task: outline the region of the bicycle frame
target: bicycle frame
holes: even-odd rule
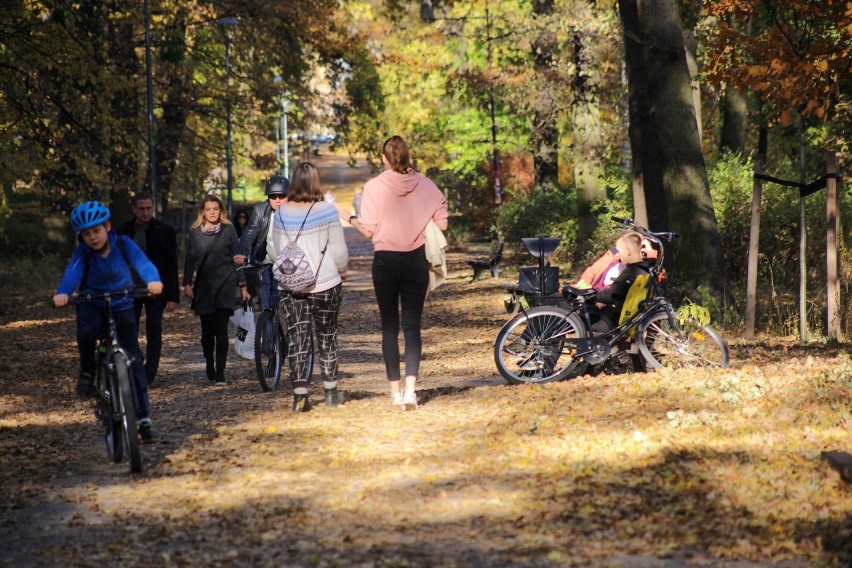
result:
[[[602,335],[591,337],[592,326],[587,305],[588,298],[580,290],[568,288],[576,291],[572,300],[564,299],[569,302],[570,310],[579,314],[590,337],[578,339],[565,339],[577,346],[576,358],[591,355],[599,345],[601,339],[606,339],[610,350],[642,323],[645,318],[660,311],[665,311],[672,326],[678,332],[678,336],[683,337],[672,306],[665,298],[660,283],[660,276],[663,272],[663,265],[665,248],[662,239],[670,241],[678,237],[677,233],[667,232],[655,233],[633,223],[632,219],[612,217],[612,220],[619,222],[623,229],[632,229],[654,244],[658,254],[654,264],[649,268],[651,296],[640,304],[643,308],[634,315]],[[551,339],[556,339],[568,333],[554,335]],[[637,352],[635,346],[631,345],[630,352]],[[521,305],[521,312],[525,314],[527,310]]]

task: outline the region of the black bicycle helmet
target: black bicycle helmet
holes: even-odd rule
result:
[[[75,232],[79,232],[110,220],[110,212],[107,206],[98,201],[90,201],[79,205],[72,210],[71,215],[71,224],[72,228]]]
[[[275,174],[266,182],[265,191],[265,195],[269,196],[272,195],[285,195],[288,193],[289,181],[287,177]]]

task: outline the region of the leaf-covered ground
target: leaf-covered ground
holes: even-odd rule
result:
[[[451,254],[451,278],[426,303],[420,410],[406,414],[392,407],[384,378],[377,313],[369,277],[370,246],[347,232],[353,254],[351,278],[346,284],[341,319],[341,387],[352,399],[341,407],[293,415],[289,387],[263,394],[254,376],[253,362],[230,357],[226,387],[211,386],[204,377],[197,320],[184,307],[167,316],[162,372],[150,394],[162,443],[143,447],[144,474],[131,476],[126,465],[109,463],[90,404],[72,396],[77,369],[73,312],[46,307],[51,289],[34,289],[26,282],[4,293],[0,323],[0,566],[542,566],[680,567],[685,566],[849,566],[852,561],[852,490],[819,458],[822,450],[852,451],[852,364],[846,346],[802,346],[789,341],[741,342],[735,330],[724,331],[732,346],[732,369],[710,373],[604,374],[539,386],[508,386],[496,372],[490,348],[495,335],[507,318],[498,279],[471,283],[464,252]],[[321,387],[314,386],[314,401],[321,402]]]
[[[733,367],[725,371],[603,375],[538,386],[507,386],[496,372],[491,354],[492,337],[507,318],[497,280],[470,281],[461,253],[453,254],[451,280],[428,301],[425,318],[425,354],[418,412],[403,413],[390,405],[379,351],[378,317],[369,283],[369,246],[355,243],[352,279],[347,283],[341,325],[342,388],[353,398],[342,407],[292,415],[290,390],[261,393],[251,362],[231,357],[226,387],[211,386],[203,377],[196,319],[183,308],[167,317],[163,366],[151,397],[162,443],[143,447],[144,474],[131,477],[125,464],[109,464],[90,404],[73,398],[76,364],[72,312],[45,307],[50,290],[9,290],[0,334],[0,562],[8,566],[199,565],[328,566],[847,566],[852,559],[852,491],[820,459],[821,450],[852,450],[850,407],[852,364],[844,348],[806,347],[775,341],[748,345],[732,339]]]

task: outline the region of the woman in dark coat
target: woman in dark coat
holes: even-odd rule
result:
[[[201,201],[196,222],[192,226],[187,239],[187,251],[184,272],[184,295],[191,300],[191,307],[201,319],[201,342],[206,362],[206,375],[208,380],[219,385],[225,385],[224,373],[229,347],[228,322],[233,313],[236,288],[240,286],[243,300],[250,299],[241,273],[236,272],[232,259],[238,240],[234,227],[228,220],[221,199],[209,194]]]

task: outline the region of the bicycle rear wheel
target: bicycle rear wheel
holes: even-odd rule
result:
[[[729,353],[726,343],[711,326],[703,324],[689,317],[685,322],[673,325],[666,312],[658,312],[653,314],[641,324],[636,336],[640,351],[647,362],[649,368],[687,368],[694,367],[717,368],[727,368],[729,364]]]
[[[259,382],[263,391],[268,391],[279,388],[282,363],[286,354],[286,342],[275,313],[270,311],[263,311],[259,316],[256,328],[255,343],[255,353],[256,371]]]
[[[583,338],[587,335],[581,319],[575,313],[556,307],[545,307],[531,309],[516,316],[504,325],[498,334],[494,344],[494,359],[500,373],[510,384],[533,383],[540,383],[564,379],[576,369],[580,362],[574,355],[575,349],[571,343],[566,343],[565,339]]]
[[[131,379],[131,372],[128,361],[122,353],[116,352],[112,360],[120,395],[118,408],[120,409],[121,425],[131,473],[139,473],[142,469],[141,457],[139,447],[139,436],[137,430],[137,417],[135,409]]]
[[[114,463],[120,463],[124,456],[124,442],[122,433],[121,416],[119,409],[119,395],[117,383],[114,375],[105,365],[101,365],[98,370],[97,383],[98,387],[97,415],[102,425],[105,443],[108,456]]]

